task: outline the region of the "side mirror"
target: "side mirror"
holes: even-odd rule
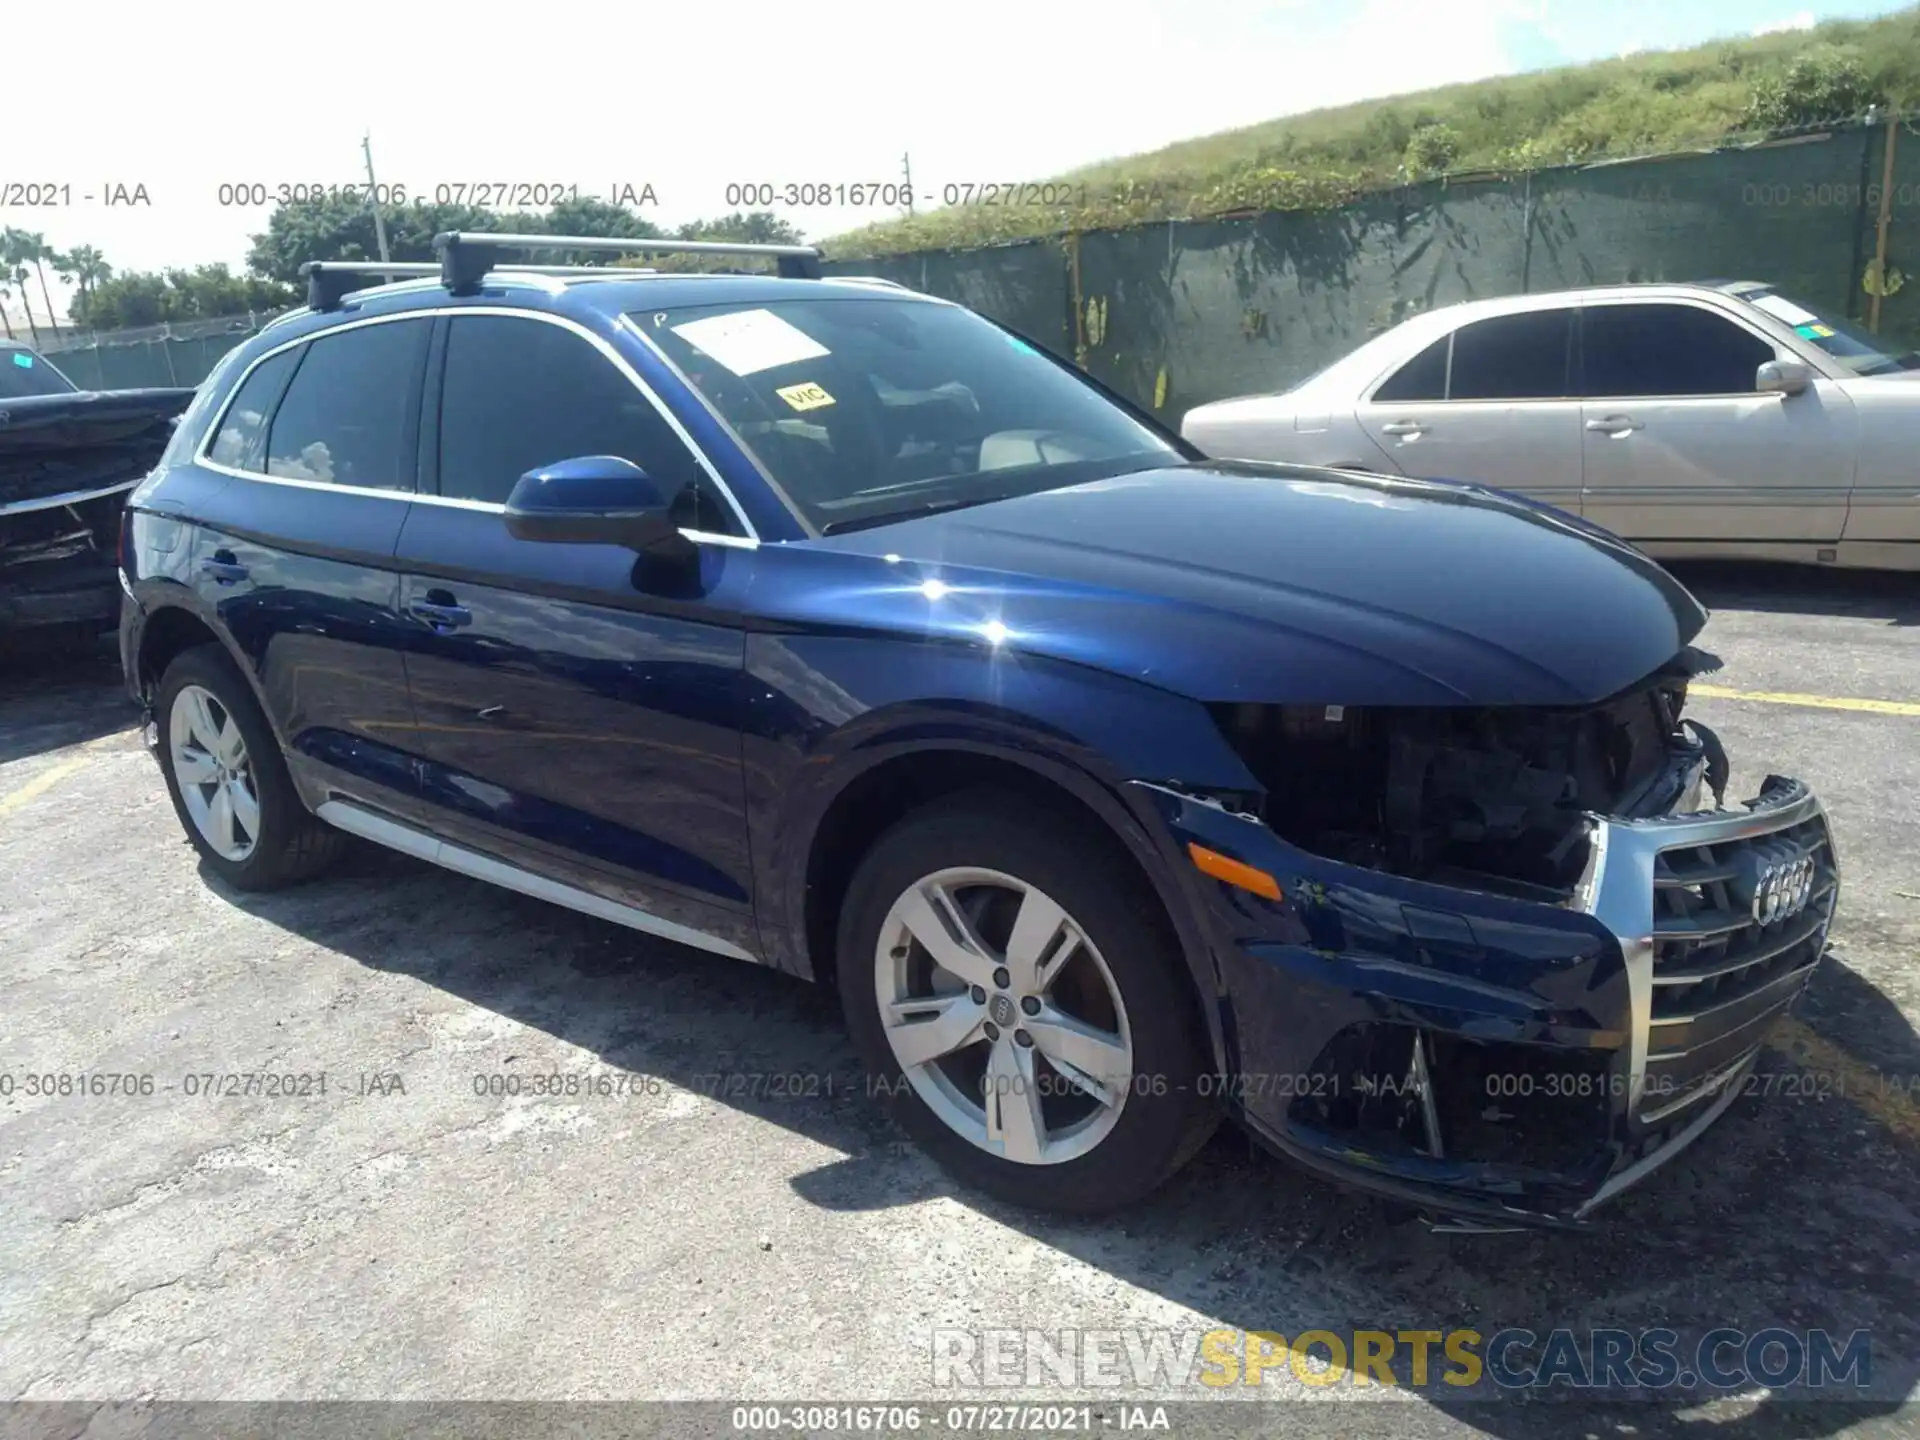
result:
[[[506,503],[504,517],[507,531],[517,539],[554,543],[613,544],[639,551],[651,550],[678,536],[678,525],[670,512],[668,500],[642,468],[621,457],[601,455],[566,459],[526,473],[517,481]]]
[[[1756,370],[1755,390],[1764,393],[1779,393],[1786,396],[1797,395],[1807,390],[1812,383],[1813,373],[1811,367],[1801,361],[1776,360],[1763,363]]]

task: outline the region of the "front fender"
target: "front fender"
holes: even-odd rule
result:
[[[775,965],[809,977],[820,969],[808,946],[806,920],[808,867],[835,801],[876,767],[912,755],[965,754],[1008,762],[1070,794],[1101,818],[1141,865],[1172,921],[1201,995],[1217,1056],[1221,1055],[1220,977],[1197,917],[1196,877],[1144,792],[1127,781],[1145,779],[1195,790],[1254,792],[1258,785],[1201,705],[1146,685],[1071,664],[1002,652],[993,646],[840,635],[752,635],[746,647],[747,698],[743,756],[760,922],[766,954]]]

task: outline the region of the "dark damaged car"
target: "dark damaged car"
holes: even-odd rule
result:
[[[1821,802],[1784,776],[1729,804],[1727,755],[1685,710],[1706,612],[1658,564],[1585,522],[1486,488],[1275,465],[1213,463],[1080,373],[965,309],[868,281],[643,274],[599,279],[494,269],[456,238],[440,275],[359,292],[276,323],[225,363],[129,511],[122,657],[184,830],[214,875],[260,889],[317,874],[350,834],[650,933],[836,985],[879,1094],[913,1137],[964,1180],[1023,1204],[1088,1211],[1137,1199],[1178,1171],[1224,1114],[1310,1169],[1463,1225],[1571,1224],[1681,1150],[1735,1100],[1764,1040],[1820,961],[1839,881]]]
[[[81,391],[47,359],[19,342],[0,341],[0,643],[27,635],[98,633],[114,626],[121,598],[115,570],[115,547],[125,494],[154,466],[193,393],[191,387],[107,392]]]

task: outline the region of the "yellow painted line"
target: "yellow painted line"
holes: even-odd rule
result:
[[[1911,1076],[1887,1075],[1858,1060],[1792,1016],[1782,1022],[1768,1044],[1810,1072],[1816,1072],[1821,1078],[1801,1087],[1800,1094],[1830,1095],[1853,1102],[1905,1141],[1920,1144],[1920,1088]]]
[[[82,755],[58,763],[43,771],[16,790],[0,798],[0,818],[7,816],[51,789],[62,780],[84,768],[91,762],[92,756]]]
[[[112,748],[123,748],[123,742],[136,732],[127,729],[105,734],[83,743],[73,757],[54,764],[9,794],[0,797],[0,819],[28,804],[68,777],[87,767],[101,753]]]
[[[1830,696],[1790,692],[1762,692],[1742,691],[1714,685],[1691,684],[1688,688],[1689,696],[1775,704],[1920,717],[1920,703]]]

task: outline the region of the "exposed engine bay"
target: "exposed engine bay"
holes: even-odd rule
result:
[[[1566,708],[1393,708],[1241,704],[1213,707],[1222,730],[1265,789],[1263,819],[1279,836],[1330,859],[1416,878],[1550,903],[1565,903],[1586,866],[1589,812],[1634,819],[1698,808],[1700,783],[1723,796],[1728,768],[1724,750],[1710,730],[1681,716],[1690,679],[1718,668],[1718,658],[1690,646],[1632,689],[1595,706]]]

